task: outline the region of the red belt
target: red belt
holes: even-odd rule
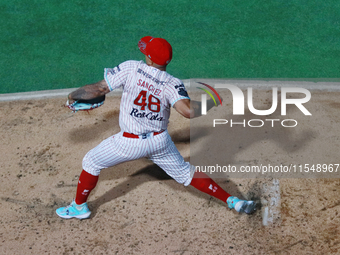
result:
[[[138,138],[142,137],[142,139],[143,139],[147,138],[147,134],[136,135],[131,133],[123,132],[123,136],[129,138]],[[162,130],[158,132],[153,132],[153,136],[155,136],[159,134],[160,134],[166,130]]]

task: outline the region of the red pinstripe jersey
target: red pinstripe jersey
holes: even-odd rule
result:
[[[109,87],[110,91],[122,87],[123,91],[120,108],[119,123],[122,131],[139,135],[144,133],[155,132],[166,129],[168,125],[170,114],[170,109],[178,100],[185,99],[190,99],[182,81],[166,72],[153,67],[149,66],[142,61],[126,61],[113,68],[106,68],[104,72],[104,77]]]

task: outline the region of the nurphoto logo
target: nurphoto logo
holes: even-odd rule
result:
[[[311,99],[311,95],[310,91],[304,88],[292,87],[281,87],[281,116],[287,116],[287,105],[295,105],[304,115],[308,116],[312,115],[303,104],[307,103]],[[213,119],[213,128],[217,125],[223,125],[228,124],[232,127],[236,126],[263,127],[267,123],[271,124],[273,128],[278,121],[283,127],[296,127],[298,123],[297,120],[293,119],[252,119],[248,120],[244,119],[240,122],[236,122],[231,119],[230,120],[224,119]],[[227,89],[232,93],[233,109],[233,115],[245,115],[245,99],[243,91],[237,86],[229,84],[216,84],[215,88],[220,89]],[[278,106],[278,87],[272,87],[272,104],[270,108],[265,110],[255,109],[253,102],[253,91],[251,87],[247,87],[247,105],[250,112],[258,116],[266,116],[275,112]],[[201,115],[207,115],[207,98],[206,94],[201,94]],[[221,97],[213,87],[204,83],[198,82],[198,83],[207,87],[216,95],[221,105],[222,105]],[[287,98],[287,93],[299,93],[304,94],[304,98]],[[216,106],[217,105],[216,101],[212,93],[206,89],[198,87],[196,87],[206,92],[213,100]]]

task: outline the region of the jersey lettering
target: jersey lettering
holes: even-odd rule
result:
[[[138,118],[147,118],[148,120],[155,121],[153,120],[159,121],[163,121],[163,117],[159,116],[158,112],[157,114],[151,113],[153,112],[148,113],[144,112],[140,112],[138,109],[134,108],[133,109],[130,114],[132,116]]]
[[[157,84],[164,85],[165,83],[165,81],[160,81],[156,78],[144,71],[140,68],[138,68],[137,73],[139,73],[146,77],[146,78],[150,79]]]
[[[135,99],[134,102],[135,105],[141,106],[141,110],[143,110],[144,112],[146,105],[150,111],[155,112],[160,112],[161,108],[161,103],[160,99],[159,99],[151,94],[150,94],[148,98],[147,97],[147,91],[143,90],[142,90]],[[147,99],[149,101],[146,103]]]
[[[153,86],[154,85],[147,83],[149,82],[146,82],[141,79],[139,79],[137,85],[138,86],[142,87],[146,89],[151,93],[152,93],[156,96],[160,96],[160,95],[162,91],[163,90],[157,89]]]

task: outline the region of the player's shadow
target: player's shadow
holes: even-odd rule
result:
[[[91,118],[90,122],[86,125],[74,128],[69,133],[69,137],[72,142],[77,144],[80,143],[87,143],[90,141],[101,139],[103,133],[108,133],[109,136],[116,131],[112,131],[112,127],[116,127],[118,133],[119,125],[118,121],[119,110],[112,110],[102,114],[96,115],[92,112],[87,116],[88,113],[84,112],[78,114],[83,114],[83,118]]]
[[[152,164],[141,169],[129,175],[127,175],[128,179],[117,185],[116,186],[112,180],[119,178],[125,177],[121,175],[118,178],[118,174],[114,172],[116,170],[112,168],[102,170],[99,185],[101,181],[108,180],[112,181],[112,188],[104,194],[94,200],[90,200],[90,205],[92,213],[92,217],[96,215],[98,208],[104,204],[117,199],[122,196],[128,193],[144,183],[149,182],[154,182],[156,181],[164,183],[169,186],[173,189],[178,191],[189,192],[198,197],[206,197],[207,201],[209,200],[210,196],[206,194],[199,191],[191,186],[186,187],[182,184],[179,184],[163,171],[161,168],[154,164]],[[232,192],[242,198],[242,194],[239,191],[237,186],[234,182],[230,181],[221,180],[217,180],[217,183],[227,190]]]
[[[226,104],[222,107],[214,109],[206,116],[210,118],[193,119],[193,124],[196,120],[196,126],[191,125],[191,138],[190,142],[192,163],[199,165],[224,165],[258,165],[269,162],[273,165],[279,165],[284,162],[294,163],[294,160],[300,160],[300,156],[305,155],[309,155],[308,148],[309,142],[317,137],[318,133],[311,126],[305,125],[301,128],[299,123],[303,124],[308,123],[310,116],[306,116],[300,112],[298,108],[294,105],[288,105],[287,110],[288,116],[282,116],[280,110],[281,102],[279,98],[277,110],[273,113],[265,116],[259,116],[255,115],[246,109],[244,115],[233,115],[226,113],[231,111],[225,108],[232,107],[230,103]],[[261,198],[264,196],[263,191],[263,184],[268,181],[264,175],[241,176],[237,174],[224,177],[235,181],[235,185],[243,181],[244,178],[253,178],[248,183],[247,191],[239,195],[242,199],[253,200],[257,202],[257,212],[248,217],[249,228],[258,228],[262,226],[261,211]],[[282,124],[282,119],[295,119],[299,122],[297,127],[284,127]],[[255,109],[262,110],[266,110],[270,108],[271,104],[270,92],[267,98],[261,98],[267,105],[263,104]],[[226,124],[213,126],[213,119],[224,119],[230,121]],[[225,190],[233,195],[238,196],[234,191],[227,189]],[[295,122],[285,122],[286,125],[293,125]],[[213,173],[210,177],[218,181]],[[248,121],[254,119],[250,125],[248,125]],[[235,125],[231,127],[231,119]],[[211,123],[209,128],[205,123]],[[264,123],[263,127],[260,123]],[[253,127],[251,125],[260,127]]]

